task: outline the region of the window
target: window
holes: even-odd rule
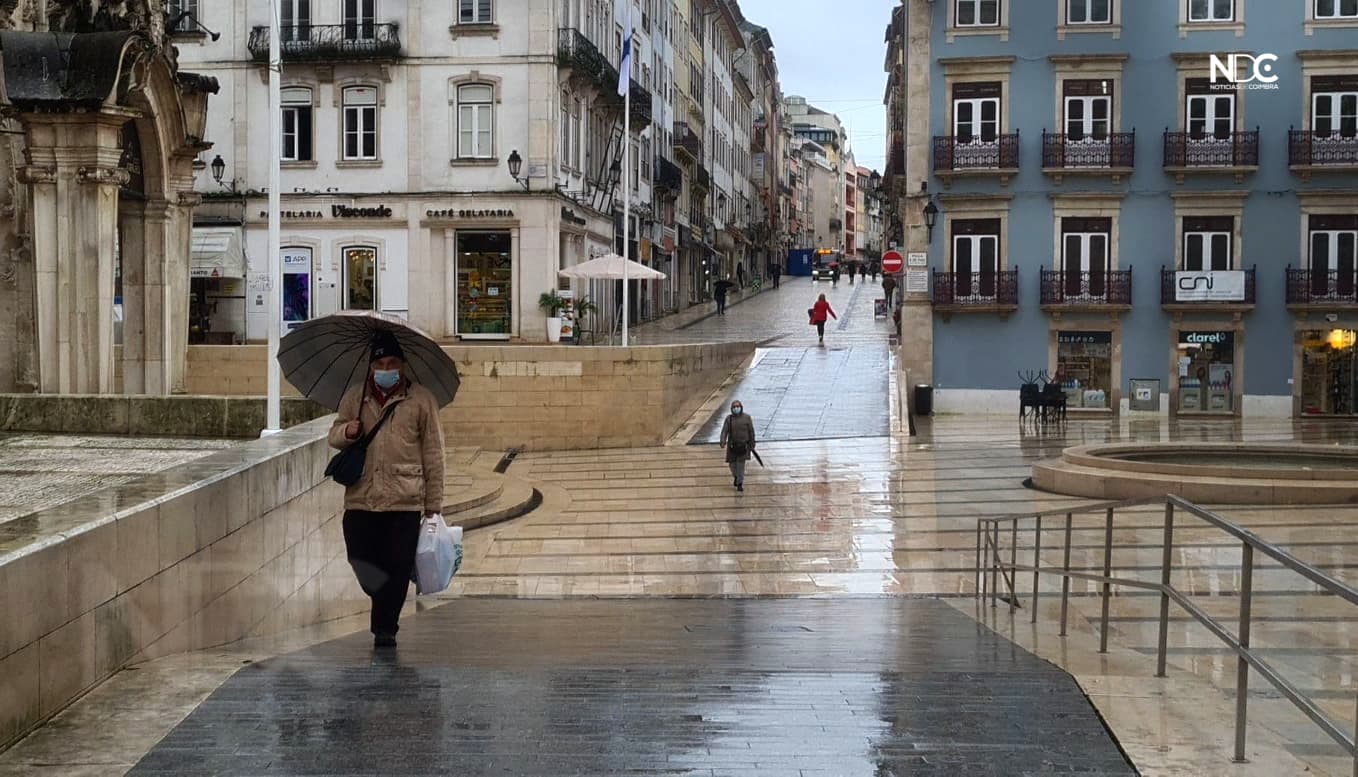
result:
[[[1087,140],[1106,141],[1111,131],[1112,103],[1112,82],[1108,80],[1078,80],[1064,82],[1065,131],[1069,142],[1078,142]]]
[[[1316,19],[1358,19],[1358,0],[1315,0],[1315,9],[1314,14]]]
[[[290,87],[282,90],[282,124],[283,144],[282,161],[289,162],[311,161],[313,157],[313,125],[312,92],[310,88],[302,87]]]
[[[955,298],[992,297],[996,296],[996,280],[1000,265],[999,242],[1000,219],[972,219],[953,221],[953,251],[952,262]]]
[[[458,157],[466,159],[475,158],[492,158],[494,154],[493,145],[493,87],[485,84],[469,84],[458,87],[458,115],[457,119]]]
[[[1358,269],[1358,215],[1312,215],[1309,219],[1309,267],[1311,274],[1312,295],[1321,297],[1333,295],[1350,298],[1355,292],[1355,274]]]
[[[1062,221],[1062,267],[1065,296],[1103,298],[1107,292],[1107,272],[1110,268],[1109,252],[1111,225],[1111,218],[1096,218],[1064,217]]]
[[[1183,272],[1224,271],[1234,269],[1233,242],[1234,218],[1230,216],[1185,217],[1183,221]]]
[[[280,35],[280,42],[305,41],[310,40],[311,32],[311,0],[281,0]]]
[[[1112,4],[1115,0],[1067,0],[1067,24],[1108,24],[1112,22]]]
[[[344,308],[352,310],[376,310],[376,294],[377,276],[376,248],[369,246],[346,247],[342,251],[344,276]]]
[[[180,20],[176,24],[172,31],[176,33],[195,33],[200,31],[198,27],[198,0],[170,0],[168,4],[168,14],[172,19],[181,14],[187,14]]]
[[[652,145],[650,139],[643,139],[641,147],[641,157],[640,161],[641,169],[641,176],[643,180],[650,181],[651,177],[652,161],[651,157],[652,153]]]
[[[1188,17],[1188,22],[1229,22],[1234,20],[1234,6],[1235,0],[1189,0]]]
[[[1213,92],[1208,79],[1188,79],[1187,84],[1186,127],[1190,140],[1229,140],[1234,132],[1235,120],[1235,93]]]
[[[560,165],[562,169],[568,169],[571,157],[571,142],[572,124],[570,114],[570,98],[568,93],[563,91],[561,95],[559,131],[560,131],[559,150]]]
[[[1358,136],[1358,76],[1322,77],[1312,77],[1312,130],[1316,136],[1324,138],[1340,137],[1352,139]]]
[[[346,40],[372,40],[375,36],[375,0],[344,0],[344,35]]]
[[[354,86],[343,89],[343,160],[377,160],[377,91],[375,87],[367,86]]]
[[[459,9],[458,24],[493,24],[493,0],[459,0]]]
[[[1000,26],[999,0],[955,0],[956,4],[955,12],[956,26],[961,27],[994,26]]]
[[[578,170],[582,169],[583,146],[585,145],[585,127],[582,117],[584,113],[582,99],[576,98],[573,103],[572,116],[573,131],[574,135],[572,160],[574,167]]]
[[[1000,131],[1000,84],[996,82],[986,83],[964,83],[954,85],[954,134],[959,144],[983,143],[988,144],[996,142]]]

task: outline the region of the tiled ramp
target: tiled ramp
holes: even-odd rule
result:
[[[241,669],[138,764],[132,775],[533,775],[738,775],[868,777],[908,775],[987,777],[1063,774],[1134,775],[1073,679],[939,601],[890,599],[810,600],[594,600],[542,601],[467,599],[407,619],[395,654],[375,657],[367,635],[355,635]]]

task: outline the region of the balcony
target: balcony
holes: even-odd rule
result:
[[[955,313],[997,313],[1004,319],[1018,308],[1019,281],[1017,269],[985,272],[932,272],[932,300],[935,311],[941,314],[946,322]]]
[[[1040,276],[1040,303],[1044,310],[1051,312],[1072,311],[1119,311],[1129,309],[1132,304],[1132,270],[1128,269],[1082,272],[1051,270],[1042,270]]]
[[[559,67],[572,69],[582,78],[599,90],[602,96],[600,102],[618,108],[623,105],[623,98],[617,95],[619,72],[587,37],[577,29],[566,28],[559,30],[557,59]],[[652,120],[652,100],[650,92],[642,87],[635,79],[630,79],[632,128],[638,132],[649,126]]]
[[[1019,171],[1019,133],[1010,134],[998,135],[986,140],[972,136],[934,136],[933,141],[933,171],[948,186],[956,176],[989,176],[998,177],[1002,185],[1007,185],[1010,178]]]
[[[1312,174],[1318,172],[1353,172],[1358,169],[1358,135],[1345,135],[1341,133],[1289,130],[1289,166],[1292,171],[1299,174],[1305,180],[1309,180]]]
[[[1325,269],[1300,269],[1288,267],[1286,271],[1286,304],[1292,310],[1314,311],[1358,308],[1358,276],[1353,269],[1344,272]]]
[[[710,172],[700,164],[695,169],[694,186],[705,192],[710,192],[712,184]]]
[[[280,52],[283,61],[300,62],[370,61],[395,59],[402,56],[397,24],[376,24],[364,22],[334,25],[287,25],[280,28]],[[265,26],[253,27],[246,46],[256,62],[268,62],[270,46],[269,28]]]
[[[831,218],[829,221],[829,229],[832,231],[843,231],[843,223],[841,219],[835,218]]]
[[[1042,157],[1043,173],[1052,177],[1058,185],[1066,175],[1110,175],[1114,183],[1118,183],[1124,175],[1131,175],[1135,166],[1135,132],[1113,133],[1100,138],[1086,136],[1073,138],[1069,135],[1044,132],[1042,138]]]
[[[654,180],[656,189],[660,192],[667,193],[670,199],[677,197],[682,191],[682,169],[672,162],[662,157],[657,157],[655,161]]]
[[[687,122],[675,122],[673,130],[673,147],[676,153],[685,154],[691,162],[701,163],[703,152],[703,146],[702,141]]]
[[[1252,309],[1256,303],[1256,268],[1228,271],[1177,271],[1162,266],[1161,307],[1170,312],[1212,311],[1243,312]]]
[[[1256,131],[1208,134],[1165,131],[1164,136],[1164,170],[1175,175],[1177,182],[1182,183],[1187,173],[1232,173],[1237,182],[1242,182],[1245,175],[1257,171],[1259,164],[1259,146],[1260,132]]]

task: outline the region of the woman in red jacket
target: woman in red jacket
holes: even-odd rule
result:
[[[823,346],[825,327],[828,318],[835,318],[837,321],[837,316],[826,299],[825,294],[820,294],[818,299],[811,310],[811,323],[815,325],[817,329],[820,342]]]

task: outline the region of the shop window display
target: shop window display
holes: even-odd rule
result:
[[[1307,331],[1303,333],[1303,354],[1301,382],[1302,400],[1302,413],[1310,415],[1358,415],[1358,332],[1345,329]]]
[[[354,247],[343,249],[346,289],[345,309],[353,310],[376,310],[376,250],[370,247]]]
[[[458,232],[457,239],[457,317],[459,335],[510,335],[512,330],[512,270],[511,237],[508,232]]]
[[[1109,397],[1112,387],[1112,333],[1107,331],[1058,332],[1057,369],[1055,379],[1066,394],[1068,408],[1104,409],[1109,407]]]
[[[1177,346],[1179,381],[1179,412],[1229,413],[1234,411],[1234,333],[1227,331],[1184,331],[1179,334]]]

